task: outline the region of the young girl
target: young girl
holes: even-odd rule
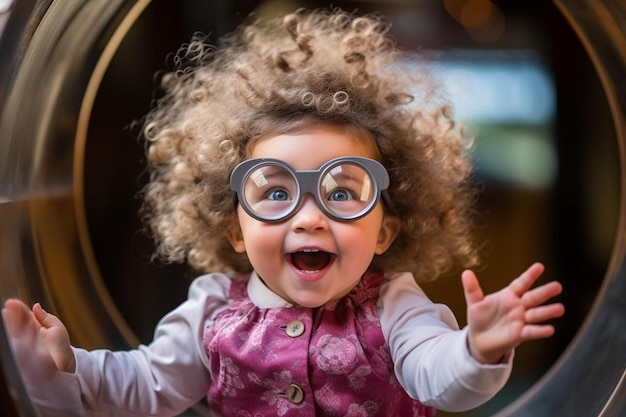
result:
[[[186,261],[204,273],[190,287],[188,300],[159,321],[152,343],[127,352],[89,351],[71,347],[67,330],[59,320],[36,303],[31,312],[20,300],[8,300],[2,315],[31,399],[43,415],[176,415],[206,396],[212,412],[222,416],[433,416],[436,408],[453,411],[471,409],[490,399],[505,383],[511,370],[514,348],[524,341],[551,336],[554,328],[543,322],[563,315],[562,304],[543,304],[562,290],[556,281],[531,289],[544,267],[535,263],[500,292],[484,296],[475,274],[467,269],[461,276],[467,304],[468,326],[461,331],[448,307],[430,302],[417,283],[434,279],[453,264],[474,266],[478,258],[471,244],[469,216],[474,195],[468,182],[471,169],[465,134],[454,125],[447,107],[435,108],[436,98],[425,76],[414,77],[393,60],[398,53],[387,34],[388,27],[376,16],[361,17],[338,10],[299,11],[277,20],[259,21],[244,26],[214,47],[197,38],[180,50],[177,69],[161,79],[165,94],[146,119],[144,131],[152,180],[145,190],[145,214],[158,240],[158,253],[170,261]],[[426,93],[416,103],[419,88]]]

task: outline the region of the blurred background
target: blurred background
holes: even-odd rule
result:
[[[402,49],[429,57],[428,65],[441,82],[454,106],[456,116],[475,136],[475,179],[483,191],[478,202],[479,222],[476,234],[482,248],[483,266],[477,271],[485,292],[497,291],[534,261],[542,261],[547,267],[544,280],[558,279],[565,287],[560,300],[566,304],[566,317],[555,322],[557,333],[552,339],[523,344],[517,351],[513,375],[504,390],[484,406],[470,412],[455,414],[441,412],[437,415],[488,416],[504,408],[536,383],[563,353],[587,316],[604,276],[614,242],[619,202],[619,165],[616,138],[605,97],[595,71],[576,35],[552,2],[541,0],[375,0],[367,1],[334,1],[331,5],[361,12],[381,11],[392,24],[391,32]],[[143,233],[137,212],[141,201],[135,196],[146,180],[143,150],[133,125],[149,108],[153,95],[155,73],[171,64],[166,57],[198,31],[209,34],[211,41],[232,30],[251,14],[270,17],[302,7],[328,7],[328,2],[299,0],[183,1],[153,0],[125,36],[108,67],[95,99],[84,149],[83,183],[79,195],[83,200],[89,238],[102,282],[136,340],[111,337],[108,348],[125,348],[134,341],[149,342],[157,319],[183,301],[194,273],[181,265],[163,265],[151,261],[152,243]],[[458,270],[425,287],[431,299],[451,305],[461,325],[465,325],[465,308]],[[2,416],[13,413],[6,387],[2,387]],[[86,340],[78,333],[73,339]]]

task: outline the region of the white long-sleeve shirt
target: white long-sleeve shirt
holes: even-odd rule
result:
[[[109,350],[86,351],[75,347],[76,373],[57,373],[52,381],[35,385],[26,384],[34,404],[44,416],[170,416],[179,414],[206,396],[211,377],[208,370],[208,357],[203,345],[203,335],[218,314],[227,307],[231,277],[216,273],[199,277],[191,284],[187,300],[160,320],[156,328],[153,341],[148,345],[140,345],[136,350],[113,352]],[[448,411],[460,411],[473,408],[485,402],[501,389],[510,375],[512,363],[510,354],[502,364],[482,365],[471,356],[467,347],[467,330],[459,330],[455,317],[447,306],[431,302],[414,280],[412,274],[400,273],[386,276],[377,305],[382,330],[391,352],[397,378],[409,395],[426,405]],[[248,283],[248,293],[253,303],[260,308],[291,307],[289,303],[268,289],[254,272]]]

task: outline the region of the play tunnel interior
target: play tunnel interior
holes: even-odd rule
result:
[[[369,1],[334,1],[332,5],[361,12],[382,11],[392,24],[390,31],[410,60],[418,50],[446,89],[458,118],[475,136],[475,180],[482,190],[478,200],[476,236],[484,262],[477,272],[486,292],[500,289],[534,260],[546,264],[545,280],[558,279],[564,286],[565,317],[554,322],[557,332],[553,338],[523,344],[516,352],[515,366],[509,383],[495,398],[476,410],[458,414],[439,412],[438,416],[626,416],[625,352],[626,296],[624,201],[626,66],[626,8],[615,1],[584,1],[373,0]],[[155,73],[171,67],[172,54],[196,32],[206,33],[212,42],[252,16],[269,16],[303,7],[328,7],[328,2],[297,0],[70,1],[17,1],[0,4],[0,302],[16,296],[31,304],[37,301],[66,322],[74,345],[89,348],[125,349],[150,341],[158,318],[182,302],[196,273],[184,265],[166,265],[153,258],[153,246],[138,213],[141,202],[138,192],[148,179],[138,125],[155,98]],[[33,412],[14,365],[4,330],[0,328],[1,367],[0,414],[29,416]],[[424,288],[432,300],[449,304],[463,326],[466,318],[458,269]],[[210,415],[202,402],[184,415]]]

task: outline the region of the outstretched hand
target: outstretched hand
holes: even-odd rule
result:
[[[548,320],[560,317],[564,314],[564,307],[561,303],[543,304],[548,300],[561,293],[562,287],[560,283],[553,281],[532,289],[531,288],[544,271],[544,265],[535,263],[502,290],[485,296],[475,274],[469,270],[462,272],[462,282],[467,305],[468,337],[469,351],[476,360],[485,364],[499,363],[505,355],[524,341],[549,337],[555,332],[552,325],[542,323]]]
[[[66,328],[60,320],[55,316],[46,312],[38,303],[34,305],[32,311],[22,302],[14,299],[6,300],[5,307],[2,311],[2,315],[9,339],[13,349],[13,354],[24,376],[34,382],[51,378],[53,373],[57,371],[68,372],[75,372],[75,359],[70,344],[69,335]]]

